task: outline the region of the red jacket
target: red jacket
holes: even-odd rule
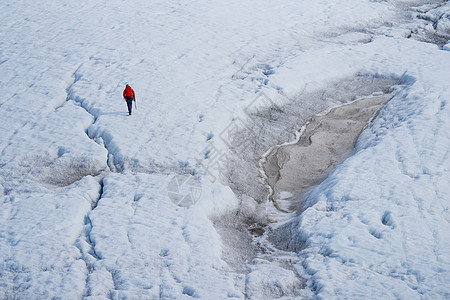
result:
[[[130,97],[134,99],[135,99],[135,93],[133,89],[129,86],[127,86],[123,92],[123,96],[124,98],[126,97]]]

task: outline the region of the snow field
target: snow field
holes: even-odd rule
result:
[[[217,234],[207,216],[214,216],[214,207],[206,211],[200,205],[187,208],[178,207],[168,199],[166,187],[172,177],[168,176],[124,173],[108,175],[104,180],[103,195],[96,208],[89,216],[92,226],[89,236],[98,259],[92,266],[93,271],[88,277],[88,296],[99,296],[117,298],[186,298],[193,297],[210,298],[217,294],[238,296],[240,291],[233,273],[226,273],[227,267],[221,259],[221,247]],[[217,196],[216,203],[225,203],[236,200],[230,191],[213,189],[204,186],[200,203]],[[106,276],[110,280],[104,281],[96,281]],[[211,270],[217,270],[217,275],[212,276]],[[199,285],[198,282],[208,282],[208,285]],[[110,276],[104,275],[106,270]],[[107,287],[113,286],[113,291]],[[165,219],[160,218],[163,214]]]
[[[56,193],[46,192],[30,192],[18,195],[4,197],[1,207],[1,219],[3,225],[0,230],[0,251],[2,260],[0,273],[1,281],[1,287],[0,298],[5,299],[34,299],[38,295],[43,298],[50,298],[62,295],[71,295],[71,297],[81,297],[84,286],[86,267],[80,256],[80,252],[74,244],[83,229],[84,216],[92,209],[92,205],[97,199],[100,186],[95,180],[88,176],[69,187],[63,189]],[[52,289],[48,287],[58,287],[58,289]]]
[[[398,59],[427,60],[427,66],[414,67],[407,73],[413,76],[420,71],[415,82],[403,92],[392,99],[370,126],[360,136],[356,149],[356,153],[343,164],[309,196],[308,208],[299,219],[298,231],[307,246],[300,253],[310,277],[309,285],[314,288],[320,298],[338,297],[362,297],[369,294],[375,298],[396,297],[404,299],[425,298],[446,298],[448,294],[447,283],[449,279],[448,242],[448,176],[444,175],[448,172],[448,136],[445,132],[449,125],[446,117],[448,113],[447,100],[449,93],[445,83],[449,77],[435,71],[441,67],[448,68],[446,54],[436,48],[420,51],[418,57],[414,57],[415,49],[407,49],[408,57],[403,56],[404,51],[399,51]],[[328,284],[330,277],[339,278],[332,286]],[[406,47],[412,43],[399,41],[397,45],[404,43]],[[383,47],[390,43],[384,40]],[[413,62],[404,65],[414,66]]]
[[[38,299],[55,297],[102,299],[169,298],[184,299],[304,297],[357,297],[394,295],[405,299],[419,295],[426,297],[446,297],[448,272],[445,243],[448,235],[441,218],[448,220],[446,204],[442,200],[447,187],[446,126],[448,51],[441,51],[436,47],[402,39],[409,31],[395,2],[347,1],[289,1],[280,3],[249,1],[216,2],[98,1],[66,2],[22,1],[18,3],[3,3],[0,12],[0,111],[9,118],[0,121],[0,169],[2,197],[0,215],[0,298]],[[204,150],[232,120],[240,116],[259,91],[288,101],[303,91],[317,91],[336,80],[353,76],[357,73],[390,77],[411,76],[415,81],[408,92],[383,112],[389,125],[374,125],[361,137],[357,157],[350,159],[313,193],[309,202],[311,206],[301,218],[302,227],[294,236],[301,236],[307,247],[300,254],[304,262],[294,259],[288,265],[263,259],[253,261],[250,268],[243,259],[242,270],[250,269],[250,274],[242,274],[223,261],[223,251],[228,248],[211,221],[225,214],[233,214],[239,203],[228,187],[208,182],[196,159],[204,157]],[[173,175],[196,173],[202,178],[202,196],[197,204],[187,209],[174,206],[167,193],[167,186]],[[345,222],[339,212],[324,212],[319,209],[337,193],[349,194],[358,191],[354,197],[370,196],[369,204],[358,210],[345,206],[352,221],[358,213],[364,221]],[[136,89],[138,107],[131,118],[126,115],[121,93],[126,82]],[[401,154],[409,144],[429,156],[421,166]],[[367,178],[373,175],[365,166],[373,164],[378,163],[375,174],[386,177],[366,196]],[[430,229],[420,232],[424,240],[411,239],[414,224],[413,215]],[[377,267],[364,262],[376,250],[385,254],[400,253],[400,245],[405,253],[384,262],[382,253],[372,258]],[[433,241],[435,246],[426,245],[425,253],[440,259],[423,263],[418,249],[425,241]],[[405,126],[423,113],[432,122],[436,113],[438,123],[423,122],[415,127]],[[403,239],[385,248],[378,246],[392,232]],[[338,237],[355,234],[353,250]],[[436,151],[425,147],[425,136],[437,143]],[[401,143],[402,138],[412,133],[424,138]],[[392,179],[387,161],[400,166]],[[341,263],[351,255],[355,255],[353,268]],[[401,170],[424,177],[421,181],[405,175]],[[391,207],[392,200],[405,201],[404,205]],[[429,208],[443,206],[441,215]],[[347,174],[337,175],[353,162]],[[402,189],[405,182],[416,192]],[[376,38],[388,31],[390,38]],[[303,283],[299,275],[307,279],[306,290]],[[377,156],[361,156],[370,151]]]

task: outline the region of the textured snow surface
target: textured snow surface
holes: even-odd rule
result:
[[[412,299],[417,298],[444,299],[449,297],[450,261],[450,213],[449,209],[450,177],[449,145],[450,111],[448,104],[450,94],[447,83],[450,73],[440,74],[434,71],[441,67],[450,68],[448,56],[445,52],[423,50],[420,59],[427,61],[427,65],[408,72],[418,80],[392,100],[360,137],[354,155],[344,163],[320,186],[309,196],[310,206],[299,219],[298,231],[307,246],[301,254],[305,259],[303,263],[311,277],[318,294],[324,298],[335,297],[363,297],[369,292],[375,298],[398,298]],[[397,51],[398,61],[414,58],[414,49],[406,50],[407,56],[402,55],[407,44],[390,45],[390,56]],[[375,43],[382,48],[387,42]]]
[[[186,299],[356,298],[443,299],[450,297],[450,173],[450,105],[449,2],[346,0],[320,1],[168,1],[120,0],[66,1],[25,0],[0,2],[0,292],[0,299]],[[210,220],[239,208],[239,201],[230,188],[209,178],[208,172],[218,176],[214,168],[204,169],[214,157],[204,149],[216,141],[232,120],[241,117],[259,92],[288,103],[299,94],[328,88],[329,83],[358,75],[400,78],[404,85],[360,136],[354,154],[308,195],[306,210],[292,221],[289,238],[304,246],[295,253],[286,253],[289,263],[283,266],[261,258],[245,262],[239,270],[223,261],[224,243]],[[168,189],[175,175],[196,174],[202,188],[194,206],[181,207],[172,202]],[[136,90],[137,106],[129,117],[121,94],[126,82]],[[238,249],[229,253],[239,256]]]

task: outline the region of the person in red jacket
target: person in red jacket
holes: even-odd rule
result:
[[[129,115],[133,114],[132,113],[132,102],[137,100],[135,98],[135,93],[133,89],[127,84],[125,89],[123,92],[123,96],[127,104]]]

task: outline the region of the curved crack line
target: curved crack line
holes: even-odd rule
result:
[[[101,145],[105,148],[107,152],[107,164],[109,171],[114,172],[121,169],[118,166],[114,164],[114,157],[109,148],[109,145],[105,141],[104,136],[100,135],[95,137],[95,138],[89,135],[89,128],[95,124],[98,118],[98,116],[92,112],[86,104],[83,98],[78,97],[74,95],[73,89],[74,85],[78,83],[82,77],[79,73],[79,71],[83,64],[80,64],[72,74],[73,81],[68,86],[66,89],[66,102],[72,100],[76,103],[82,108],[91,116],[93,120],[91,124],[84,130],[88,138]],[[99,142],[100,139],[101,144]]]
[[[90,215],[96,208],[99,202],[103,198],[104,190],[104,183],[103,179],[105,174],[100,175],[99,185],[100,186],[97,199],[93,202],[91,210],[85,215],[84,225],[84,229],[78,238],[75,246],[78,248],[81,254],[81,258],[85,263],[87,271],[85,282],[85,286],[83,294],[83,298],[90,296],[91,291],[89,287],[90,276],[95,269],[95,263],[102,259],[95,250],[95,242],[92,237],[93,222]],[[84,130],[87,137],[100,145],[100,143],[88,134],[88,130],[97,120],[97,116],[91,112],[83,99],[76,96],[74,96],[73,89],[74,86],[81,78],[79,71],[83,64],[80,64],[76,69],[72,75],[73,80],[66,89],[66,98],[65,103],[71,100],[78,104],[82,108],[92,117],[92,123]],[[112,155],[102,136],[98,136],[102,141],[101,145],[107,150],[107,167],[105,171],[110,172],[110,171],[114,172],[117,168],[113,163]],[[89,246],[85,248],[81,244],[83,243]],[[114,282],[114,274],[110,272],[112,276]]]
[[[77,240],[77,244],[75,245],[79,250],[81,254],[81,260],[83,260],[86,266],[87,272],[85,282],[85,288],[83,294],[83,298],[89,297],[91,292],[89,286],[90,276],[95,269],[95,263],[101,260],[101,257],[97,253],[95,249],[95,243],[92,238],[91,234],[93,227],[92,219],[89,216],[92,211],[96,208],[98,203],[103,196],[103,188],[104,184],[102,179],[100,182],[99,196],[93,204],[91,210],[85,217],[85,223],[84,228],[80,236]],[[90,246],[86,249],[79,244],[83,242]],[[95,260],[93,261],[88,257],[91,257]]]

